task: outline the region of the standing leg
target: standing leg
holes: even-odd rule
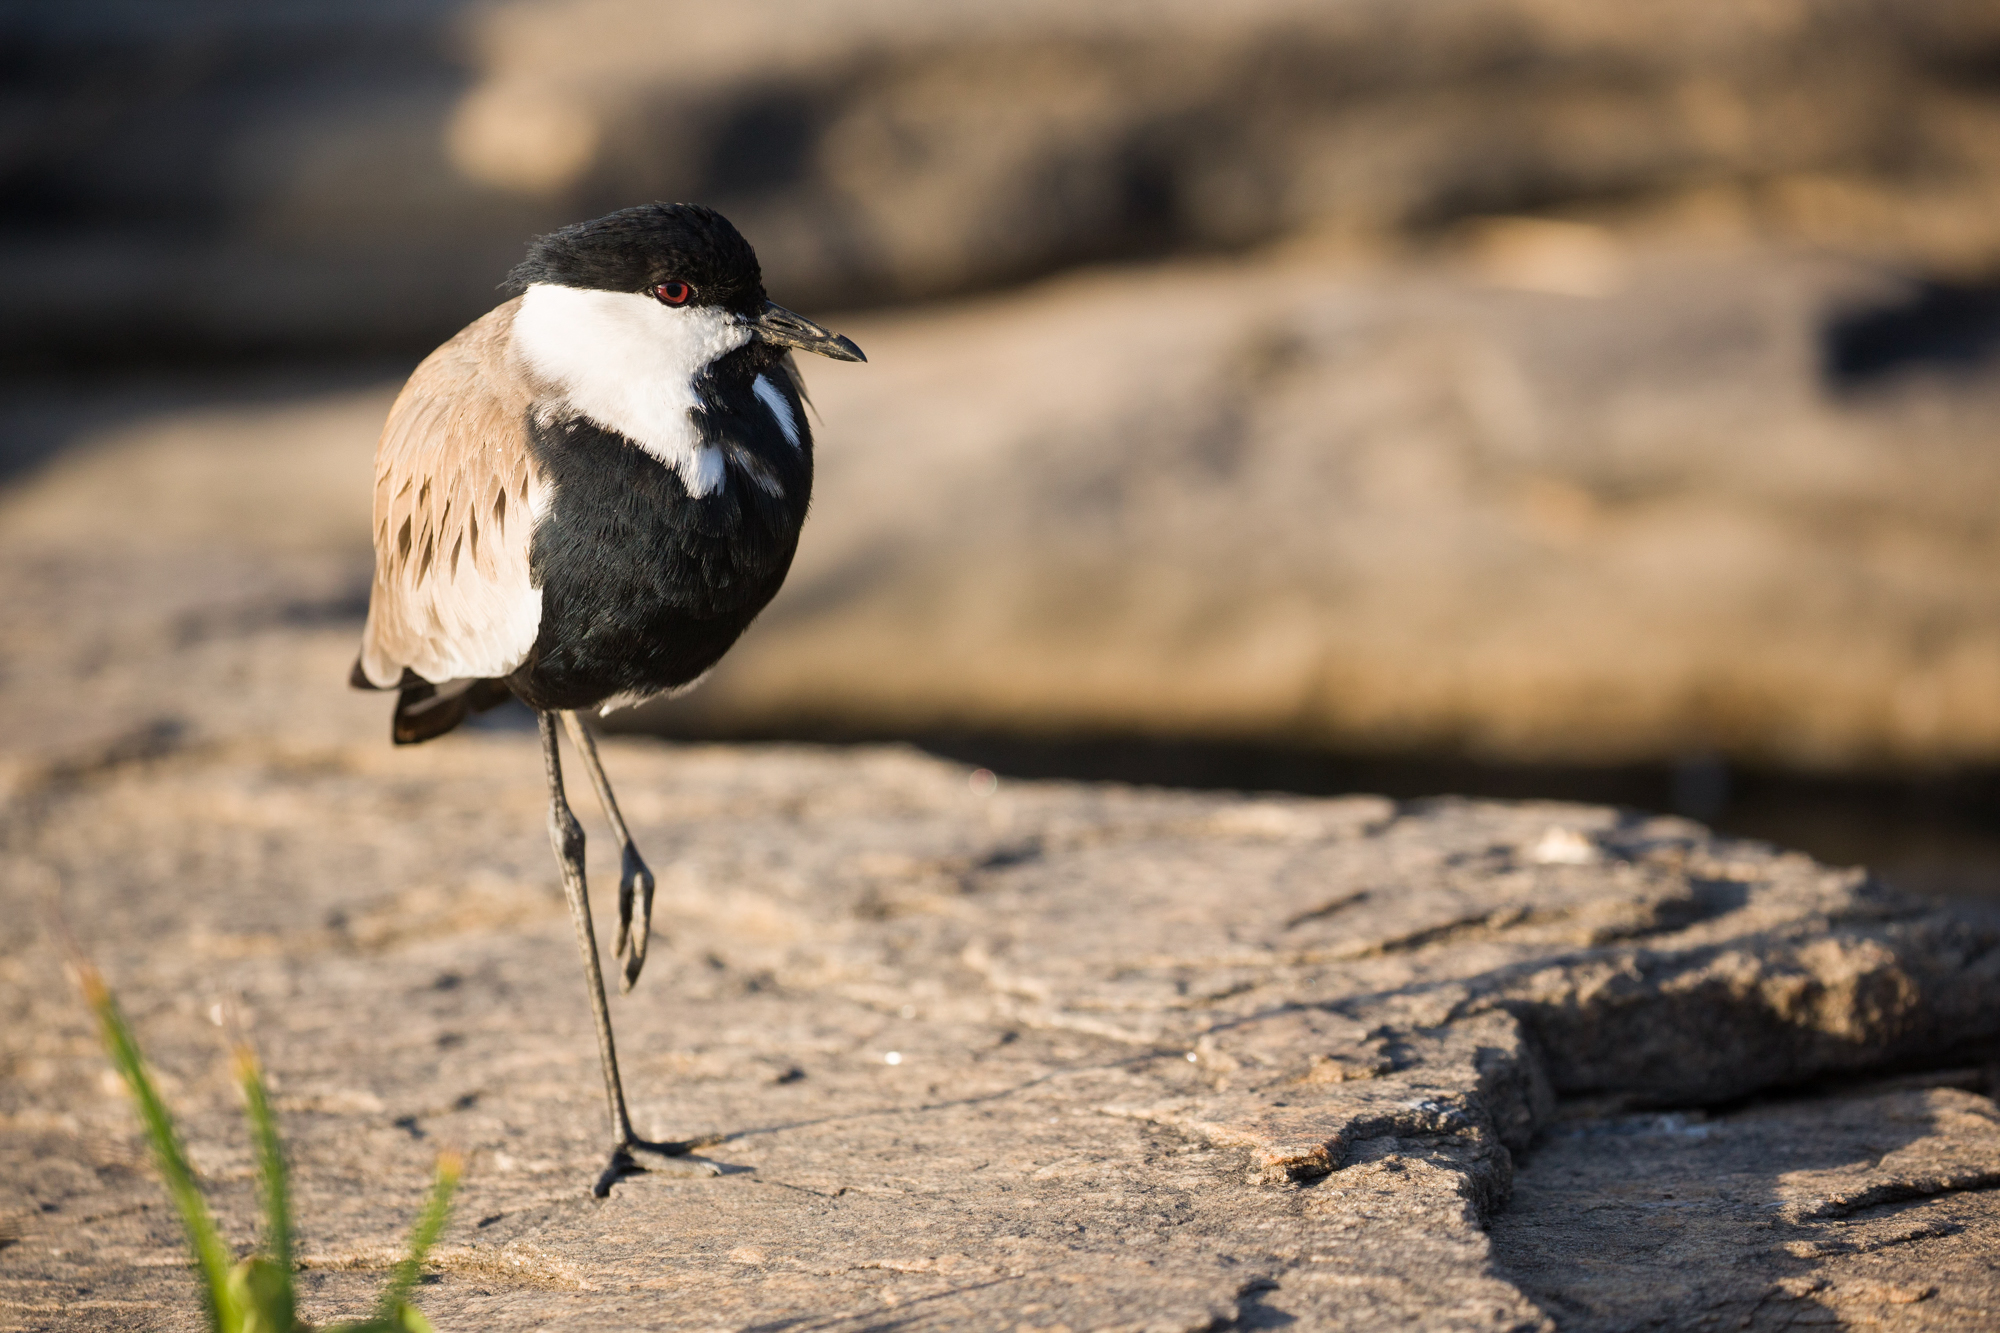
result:
[[[646,958],[656,880],[638,852],[628,832],[597,753],[593,737],[576,711],[564,710],[560,716],[573,745],[583,760],[621,852],[620,921],[613,956],[625,959],[621,980],[621,992],[629,993],[638,978]],[[634,926],[635,888],[639,907],[635,931]]]
[[[637,1149],[674,1157],[688,1153],[694,1145],[685,1143],[654,1143],[638,1139],[632,1129],[621,1082],[586,887],[583,832],[567,802],[563,786],[554,713],[541,711],[538,720],[550,793],[549,829],[561,871],[564,890],[576,932],[595,1021],[614,1144],[609,1164],[596,1182],[592,1193],[603,1198],[620,1176],[640,1170],[631,1154]]]

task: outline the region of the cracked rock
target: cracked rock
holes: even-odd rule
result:
[[[1893,898],[1860,875],[1710,835],[1685,821],[1558,805],[1257,798],[1013,782],[981,795],[958,767],[902,751],[607,745],[629,818],[661,868],[657,969],[615,1009],[641,1131],[706,1137],[721,1178],[656,1172],[589,1199],[602,1128],[586,1008],[543,837],[533,736],[492,730],[413,751],[249,737],[112,764],[31,791],[36,818],[9,828],[10,902],[26,904],[35,867],[60,879],[66,913],[117,984],[186,1121],[192,1149],[235,1236],[253,1232],[252,1171],[207,1005],[234,996],[274,1075],[297,1171],[309,1316],[329,1317],[389,1263],[438,1143],[468,1149],[473,1167],[425,1304],[442,1328],[864,1326],[1185,1329],[1270,1326],[1473,1329],[1616,1326],[1649,1303],[1755,1320],[1856,1304],[1941,1328],[1994,1294],[1980,1256],[2000,1221],[1979,1192],[2000,1179],[2000,1128],[1977,1067],[1881,1090],[1754,1098],[1894,1067],[1946,1067],[2000,1030],[1994,926]],[[126,1109],[28,911],[8,914],[5,1157],[9,1318],[20,1328],[196,1327],[191,1283]],[[1533,857],[1552,825],[1598,849],[1589,865]]]

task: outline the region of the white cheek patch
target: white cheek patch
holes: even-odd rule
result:
[[[787,440],[796,449],[800,447],[800,437],[797,423],[791,406],[782,393],[765,374],[760,373],[753,382],[753,390],[758,398],[765,404]]]
[[[752,335],[749,326],[733,314],[705,307],[672,309],[644,294],[581,290],[550,284],[534,284],[526,291],[513,323],[513,350],[533,376],[555,388],[567,408],[633,441],[638,447],[678,473],[690,496],[710,495],[724,483],[724,464],[718,449],[703,444],[691,414],[701,405],[693,383],[714,360],[745,345]]]

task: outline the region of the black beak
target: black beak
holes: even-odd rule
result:
[[[836,360],[865,363],[866,357],[853,342],[777,304],[767,301],[752,326],[756,338],[769,344],[816,353]]]

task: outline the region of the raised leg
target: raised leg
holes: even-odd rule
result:
[[[591,733],[576,712],[565,710],[561,714],[564,727],[587,769],[598,798],[619,845],[621,857],[621,878],[619,898],[619,926],[613,955],[624,960],[621,976],[621,992],[629,993],[638,978],[646,958],[656,879],[641,857],[631,839],[602,766]],[[636,930],[634,920],[635,890],[638,903]]]
[[[564,890],[576,933],[595,1021],[614,1144],[609,1163],[592,1190],[597,1197],[604,1197],[620,1176],[641,1170],[631,1155],[636,1150],[668,1156],[683,1156],[696,1146],[688,1143],[656,1143],[639,1139],[633,1131],[624,1098],[587,892],[584,857],[584,833],[565,799],[554,713],[543,711],[538,718],[550,795],[549,829],[560,868]]]

